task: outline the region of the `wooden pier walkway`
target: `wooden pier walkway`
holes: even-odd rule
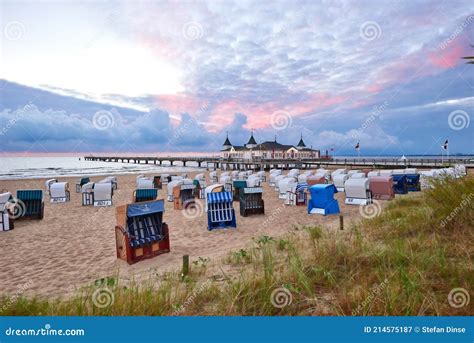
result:
[[[474,168],[474,161],[472,160],[458,158],[440,159],[409,159],[405,160],[397,159],[361,158],[336,159],[332,158],[313,159],[309,160],[287,159],[224,159],[217,156],[192,156],[188,157],[154,156],[95,156],[92,155],[83,157],[85,161],[117,162],[124,163],[147,164],[163,165],[165,163],[175,167],[178,161],[180,166],[189,166],[189,163],[210,169],[242,169],[267,170],[271,168],[279,168],[288,169],[292,168],[307,169],[323,167],[359,167],[384,169],[401,168],[409,167],[414,168],[440,168],[457,164],[465,164],[467,168]]]

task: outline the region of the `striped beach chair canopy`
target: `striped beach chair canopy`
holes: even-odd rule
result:
[[[207,194],[207,202],[210,204],[226,203],[231,202],[232,204],[233,198],[232,193],[228,192],[212,192]]]

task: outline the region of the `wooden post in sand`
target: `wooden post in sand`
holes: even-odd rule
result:
[[[183,261],[182,272],[182,276],[183,278],[188,275],[189,271],[189,255],[183,255]]]
[[[344,220],[343,215],[340,215],[339,218],[339,224],[340,230],[343,230],[344,228]]]

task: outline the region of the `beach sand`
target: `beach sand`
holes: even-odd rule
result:
[[[75,183],[78,178],[59,178],[60,181],[68,181],[71,194],[71,201],[63,204],[49,204],[49,196],[45,196],[45,212],[43,220],[26,220],[16,221],[14,230],[0,233],[0,281],[1,286],[0,295],[13,294],[26,287],[24,294],[52,297],[70,295],[83,285],[92,283],[96,279],[119,274],[121,279],[128,280],[180,268],[183,254],[189,254],[192,261],[202,257],[209,257],[211,261],[219,263],[228,253],[248,246],[254,238],[262,235],[275,236],[284,234],[295,226],[319,224],[329,230],[339,230],[339,216],[307,215],[305,206],[285,206],[274,190],[264,183],[265,215],[255,215],[244,218],[239,213],[239,202],[234,202],[237,219],[237,229],[216,230],[211,232],[207,230],[207,217],[204,211],[194,219],[184,215],[184,211],[174,210],[171,202],[165,201],[164,221],[168,223],[170,230],[171,253],[166,254],[131,265],[116,258],[114,227],[116,223],[115,208],[120,205],[130,203],[135,186],[136,175],[118,175],[118,190],[114,191],[113,206],[106,208],[96,208],[89,206],[81,206],[81,193],[75,193]],[[44,178],[24,180],[0,181],[0,189],[6,189],[15,195],[17,189],[44,189]],[[345,206],[343,193],[338,193],[337,196],[346,227],[359,218],[359,206]],[[166,189],[159,190],[159,198],[166,197]],[[104,177],[93,177],[91,181],[98,181]],[[21,288],[25,283],[29,286]],[[188,173],[192,178],[194,173]]]

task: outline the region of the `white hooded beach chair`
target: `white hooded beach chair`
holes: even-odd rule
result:
[[[110,183],[113,190],[116,190],[118,187],[117,177],[115,176],[108,176],[105,178],[98,182],[101,183]]]
[[[231,176],[233,182],[234,181],[238,180],[239,171],[237,170],[235,170],[231,172]]]
[[[465,165],[463,164],[456,164],[455,166],[454,164],[454,169],[456,177],[463,177],[467,175],[467,170]]]
[[[13,198],[10,192],[6,192],[1,194],[0,195],[0,231],[8,231],[13,229],[14,227],[13,219],[11,219],[11,215],[13,215],[13,210],[12,206],[10,206],[9,200]]]
[[[163,174],[165,173],[161,174],[160,175],[161,184],[164,185],[168,184],[170,177],[170,175],[168,174]]]
[[[96,183],[93,190],[94,204],[95,207],[110,206],[112,206],[112,187],[113,187],[111,183]]]
[[[435,175],[435,170],[430,170],[426,171],[420,171],[420,186],[421,190],[432,188],[432,184],[431,183],[434,178],[435,178],[436,174]]]
[[[366,178],[366,174],[362,172],[358,172],[356,173],[348,174],[349,176],[349,178]]]
[[[173,180],[167,184],[167,201],[169,202],[173,202],[174,200],[174,195],[173,191],[175,187],[182,185],[184,182],[184,180],[181,179],[177,180]]]
[[[56,179],[50,179],[46,181],[45,182],[45,194],[50,194],[50,188],[51,184],[58,182],[58,180]]]
[[[247,179],[247,187],[260,187],[261,183],[261,182],[260,178],[256,175],[250,175]]]
[[[238,176],[238,180],[246,180],[248,176],[247,172],[243,171],[241,172],[239,172]]]
[[[232,180],[230,172],[222,172],[219,177],[219,183],[223,183],[223,179],[229,180],[228,179]]]
[[[277,169],[275,169],[270,172],[269,185],[270,187],[274,187],[275,185],[275,181],[276,177],[277,177],[282,174],[282,171]]]
[[[349,176],[350,177],[354,174],[362,172],[359,170],[349,170],[347,173]]]
[[[352,177],[345,181],[344,188],[345,193],[346,197],[345,202],[346,204],[359,205],[367,205],[372,202],[371,197],[371,193],[369,189],[369,178],[356,178]]]
[[[140,178],[136,180],[136,188],[139,189],[152,189],[154,188],[154,184],[152,179],[144,178]]]
[[[287,193],[290,192],[295,192],[297,184],[296,178],[292,177],[288,177],[279,181],[279,198],[282,199],[287,199]]]
[[[300,170],[298,169],[292,169],[288,172],[287,176],[289,177],[293,177],[297,178],[300,174]]]
[[[258,171],[256,175],[257,175],[261,182],[265,182],[266,180],[266,178],[265,171]]]
[[[368,172],[367,176],[368,178],[380,176],[380,171],[375,170],[373,171]]]
[[[50,189],[50,202],[53,203],[62,203],[70,201],[70,196],[69,187],[67,182],[56,182],[51,184]]]
[[[88,182],[81,187],[82,203],[83,206],[88,206],[93,205],[94,199],[94,182]]]
[[[382,176],[390,176],[394,174],[393,170],[380,170],[380,171],[379,175]]]
[[[337,169],[331,173],[331,178],[334,182],[334,177],[339,174],[347,174],[347,169],[343,168],[341,169]]]
[[[344,186],[345,182],[349,179],[349,175],[348,174],[344,174],[341,173],[333,175],[333,181],[334,185],[337,189],[338,192],[343,192],[344,190]]]
[[[278,192],[279,190],[279,182],[283,179],[287,177],[287,175],[281,175],[283,174],[276,176],[274,180],[274,190]]]
[[[209,174],[211,184],[212,183],[217,183],[218,181],[217,172],[215,171],[211,171]]]

